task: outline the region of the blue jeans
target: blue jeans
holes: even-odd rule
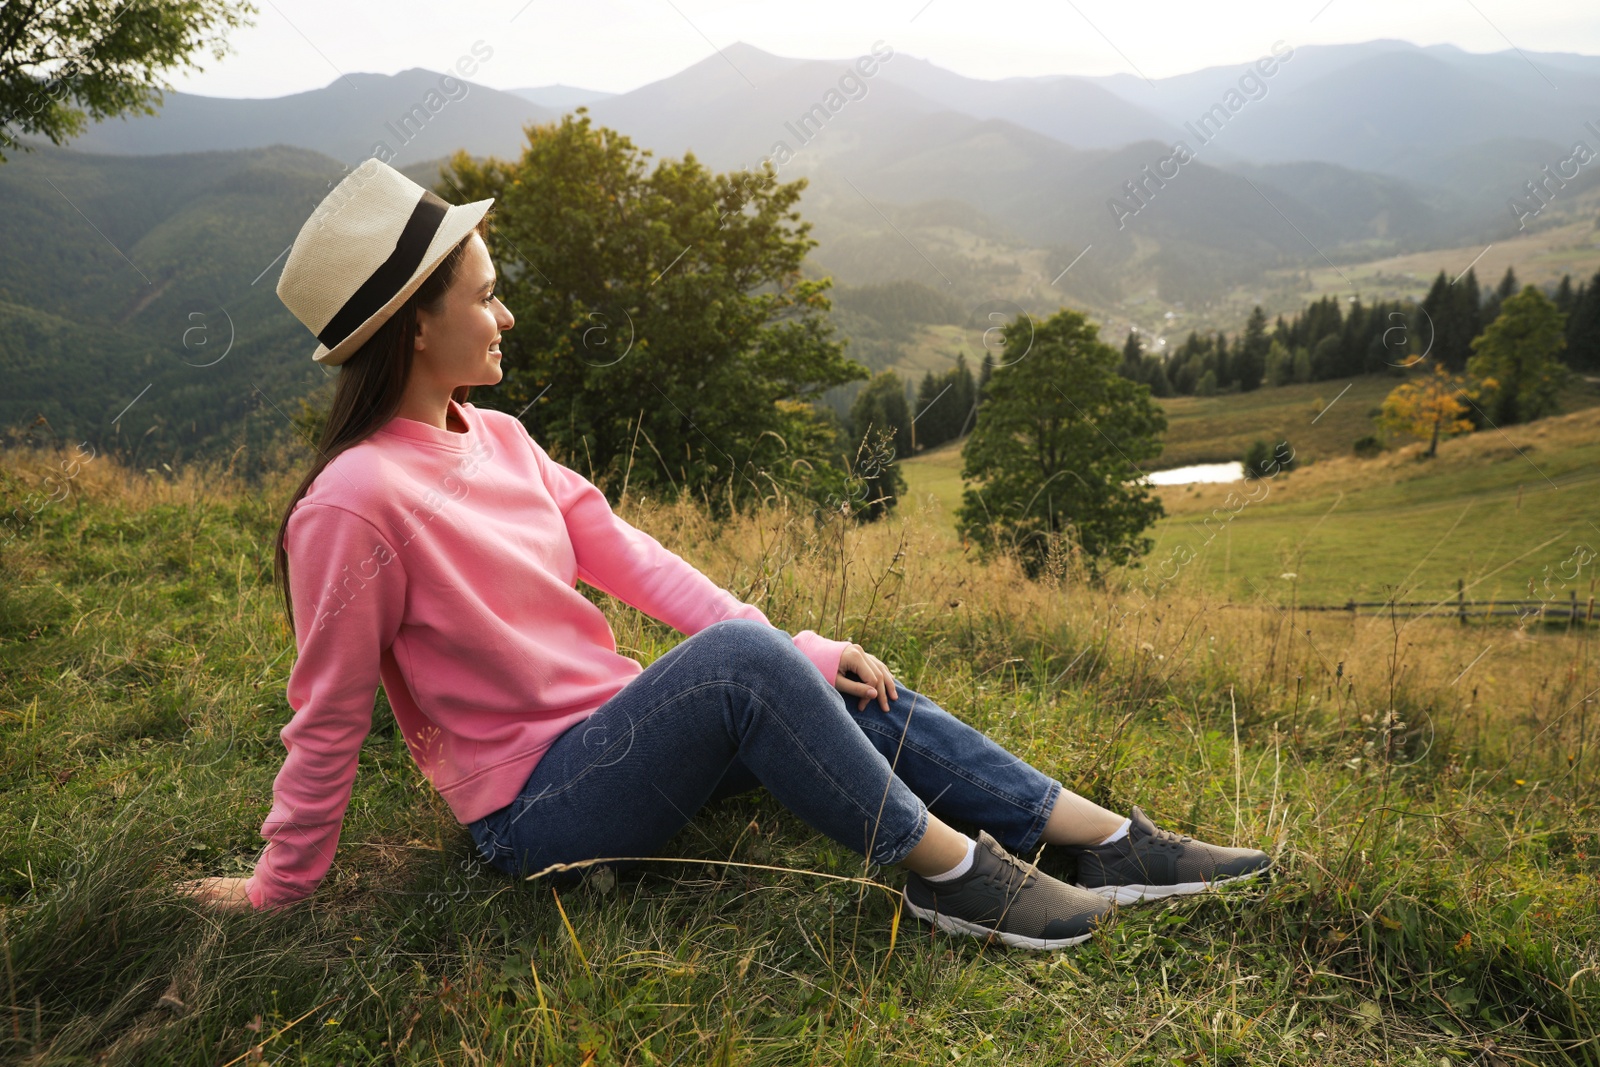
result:
[[[537,764],[515,801],[468,825],[479,853],[489,863],[511,874],[531,874],[551,865],[599,858],[654,856],[706,802],[762,785],[812,828],[883,866],[901,862],[926,832],[928,813],[976,824],[1016,853],[1034,849],[1063,786],[901,683],[886,713],[876,700],[856,712],[857,701],[828,683],[783,630],[755,620],[733,619],[715,623],[666,652],[589,716],[560,735]]]

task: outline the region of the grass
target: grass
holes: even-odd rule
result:
[[[1600,476],[1600,408],[1588,407],[1562,416],[1445,441],[1431,460],[1418,442],[1368,460],[1339,455],[1252,485],[1166,486],[1160,492],[1169,516],[1154,527],[1153,563],[1194,552],[1184,578],[1215,595],[1234,599],[1261,596],[1272,602],[1342,603],[1348,600],[1454,600],[1459,582],[1468,600],[1540,599],[1565,608],[1574,598],[1581,609],[1596,592],[1595,550],[1600,548],[1600,512],[1593,507]]]
[[[87,464],[0,552],[0,992],[0,1061],[22,1063],[644,1063],[1600,1063],[1600,864],[1591,737],[1597,672],[1591,636],[1370,618],[1316,619],[1175,582],[1148,601],[1065,574],[1032,584],[1005,558],[983,566],[966,557],[937,507],[911,508],[872,528],[814,527],[807,512],[777,507],[716,526],[694,507],[630,501],[623,513],[785,628],[851,634],[914,687],[1092,799],[1207,838],[1269,848],[1280,872],[1268,885],[1121,910],[1115,922],[1078,949],[1040,955],[938,934],[896,909],[897,872],[872,869],[759,794],[703,811],[650,868],[564,890],[508,879],[476,862],[468,835],[415,769],[380,698],[332,870],[311,904],[286,915],[207,915],[171,893],[172,879],[250,871],[279,765],[292,644],[270,585],[268,545],[290,476],[249,485],[212,468],[133,473],[103,457]],[[602,596],[620,646],[648,663],[682,636]],[[28,499],[57,458],[10,452],[0,464],[6,508]],[[1329,462],[1299,473],[1262,510],[1306,504]]]
[[[1159,400],[1169,424],[1157,466],[1162,469],[1200,463],[1242,460],[1252,441],[1258,438],[1273,443],[1288,439],[1301,461],[1351,454],[1352,442],[1374,432],[1372,413],[1402,380],[1382,374],[1355,378],[1261,388],[1248,393],[1198,397],[1184,396]]]
[[[1289,441],[1303,466],[1258,484],[1199,484],[1156,488],[1168,515],[1150,530],[1155,545],[1145,562],[1125,576],[1132,584],[1165,583],[1179,569],[1183,588],[1217,598],[1322,604],[1387,600],[1455,600],[1459,580],[1467,600],[1541,599],[1563,610],[1575,599],[1581,611],[1597,592],[1594,552],[1600,551],[1600,512],[1592,506],[1600,473],[1600,392],[1580,387],[1565,399],[1569,414],[1443,441],[1435,458],[1423,457],[1423,443],[1402,444],[1373,458],[1355,458],[1348,443],[1372,429],[1368,412],[1391,389],[1394,379],[1380,376],[1264,389],[1240,396],[1163,400],[1170,425],[1159,467],[1241,458],[1250,440]],[[931,508],[931,521],[949,524],[961,502],[961,441],[925,451],[902,463],[910,506]]]

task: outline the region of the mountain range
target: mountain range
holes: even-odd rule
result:
[[[1198,306],[1271,270],[1317,267],[1442,246],[1498,241],[1518,231],[1508,202],[1570,157],[1576,141],[1600,150],[1600,58],[1556,53],[1471,54],[1452,47],[1378,41],[1298,48],[1263,41],[1259,59],[1147,82],[1135,76],[971,79],[877,43],[838,61],[786,58],[736,43],[672,76],[617,95],[558,85],[503,91],[420,68],[393,75],[348,74],[322,88],[272,99],[224,99],[169,92],[158,114],[94,123],[65,150],[45,147],[0,166],[5,253],[0,259],[1,369],[22,387],[0,400],[0,427],[49,409],[66,426],[109,432],[107,406],[166,375],[197,389],[194,316],[228,315],[236,346],[204,388],[229,382],[229,402],[184,405],[190,443],[220,438],[268,392],[285,406],[317,383],[303,368],[307,335],[269,292],[278,258],[312,207],[350,166],[375,153],[431,186],[441,159],[460,147],[477,156],[516,156],[527,124],[552,122],[576,106],[662,159],[690,153],[715,170],[753,169],[770,157],[783,180],[808,179],[800,205],[817,241],[808,269],[854,287],[910,278],[963,308],[1001,299],[1040,315],[1068,303],[1126,330],[1123,305],[1133,294],[1153,294],[1167,306]],[[38,353],[62,349],[94,369],[87,392],[60,389]],[[1597,184],[1598,163],[1559,185],[1568,201]],[[140,428],[136,406],[116,432]],[[893,347],[876,346],[871,364],[892,358]]]

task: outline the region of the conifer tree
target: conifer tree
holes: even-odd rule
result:
[[[1508,266],[1505,274],[1483,306],[1482,317],[1482,325],[1485,327],[1497,317],[1505,301],[1518,293],[1518,284],[1512,268]]]
[[[1258,304],[1248,320],[1244,336],[1238,344],[1233,367],[1241,391],[1253,391],[1261,385],[1266,368],[1266,364],[1271,342],[1267,335],[1265,314]]]
[[[1143,357],[1143,348],[1137,327],[1132,327],[1127,336],[1122,351],[1122,361],[1118,371],[1122,376],[1134,381],[1142,381]]]
[[[1579,285],[1574,295],[1566,330],[1567,348],[1564,354],[1567,364],[1577,370],[1585,372],[1600,372],[1600,270],[1588,283]]]

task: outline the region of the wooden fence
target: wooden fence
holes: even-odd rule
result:
[[[1566,598],[1503,600],[1467,600],[1464,596],[1464,581],[1459,579],[1456,598],[1439,601],[1351,601],[1338,605],[1296,605],[1298,611],[1345,611],[1356,615],[1366,609],[1367,613],[1411,617],[1430,614],[1442,616],[1454,615],[1463,626],[1472,617],[1517,616],[1523,618],[1536,618],[1540,622],[1566,622],[1569,627],[1580,624],[1589,625],[1595,621],[1595,596],[1591,594],[1584,600],[1579,600],[1576,590],[1569,590]]]

